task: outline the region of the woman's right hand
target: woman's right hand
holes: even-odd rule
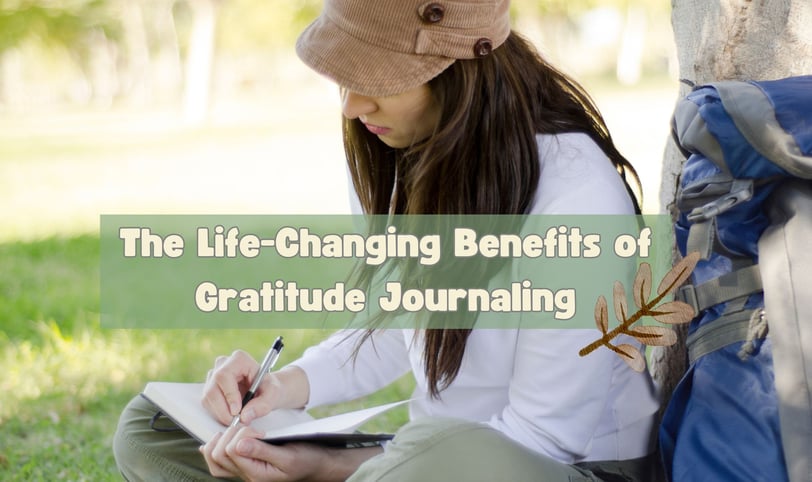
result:
[[[250,355],[240,349],[228,357],[222,356],[217,358],[213,369],[209,370],[204,388],[202,404],[218,421],[225,425],[230,424],[234,416],[241,413],[241,421],[246,424],[257,418],[265,415],[275,408],[301,408],[306,404],[309,397],[309,384],[305,373],[298,367],[290,366],[265,376],[252,400],[242,407],[242,399],[252,382],[259,365]]]

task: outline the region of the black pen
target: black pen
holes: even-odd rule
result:
[[[263,378],[274,366],[284,346],[282,337],[280,336],[275,341],[263,360],[255,376],[249,389],[244,396],[242,402],[242,407],[244,407],[254,396]],[[241,413],[234,416],[234,417],[230,425],[232,427],[238,424],[240,420]]]

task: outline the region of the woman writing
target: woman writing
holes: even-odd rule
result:
[[[241,411],[244,424],[276,408],[310,407],[348,400],[373,392],[411,370],[416,380],[411,419],[387,448],[327,449],[305,444],[270,446],[255,439],[261,435],[246,425],[231,428],[198,450],[194,441],[153,434],[145,426],[156,409],[136,398],[124,412],[115,441],[118,465],[128,479],[211,475],[256,480],[449,480],[601,480],[622,472],[630,480],[648,480],[651,431],[657,406],[648,376],[632,371],[608,349],[580,358],[577,351],[595,336],[589,330],[441,329],[343,332],[306,351],[302,358],[267,377],[257,396]],[[296,52],[310,67],[334,80],[341,87],[345,152],[358,205],[367,214],[633,214],[640,210],[625,177],[637,178],[632,168],[617,151],[596,108],[579,86],[544,61],[509,25],[508,1],[326,0],[323,13],[299,38]],[[239,352],[217,361],[207,380],[204,406],[226,425],[239,410],[242,392],[258,366],[248,355]]]

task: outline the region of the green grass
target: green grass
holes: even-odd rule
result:
[[[66,332],[88,325],[98,310],[99,300],[99,240],[97,236],[84,235],[71,238],[53,238],[26,243],[16,242],[0,245],[0,297],[3,307],[0,317],[0,326],[5,335],[14,340],[40,340],[37,321],[58,320],[61,331]]]
[[[217,355],[228,354],[239,347],[261,358],[269,341],[278,334],[285,336],[287,348],[283,356],[290,361],[305,348],[328,334],[320,331],[290,330],[284,332],[172,330],[146,331],[109,330],[99,327],[98,237],[91,234],[67,238],[54,238],[30,242],[14,242],[0,245],[0,371],[0,474],[2,481],[45,480],[121,480],[116,470],[110,446],[120,410],[150,380],[201,381]],[[389,401],[408,397],[414,382],[406,378],[365,401],[318,409],[315,415],[320,416],[368,403]],[[370,425],[369,430],[393,430],[407,418],[405,408],[396,410]]]

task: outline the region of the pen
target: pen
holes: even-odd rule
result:
[[[242,402],[242,407],[244,407],[254,396],[264,376],[272,369],[276,362],[284,345],[282,337],[280,336],[275,341],[267,353],[260,366],[249,389],[244,396]],[[238,424],[240,420],[241,413],[234,416],[230,425],[232,427]]]

